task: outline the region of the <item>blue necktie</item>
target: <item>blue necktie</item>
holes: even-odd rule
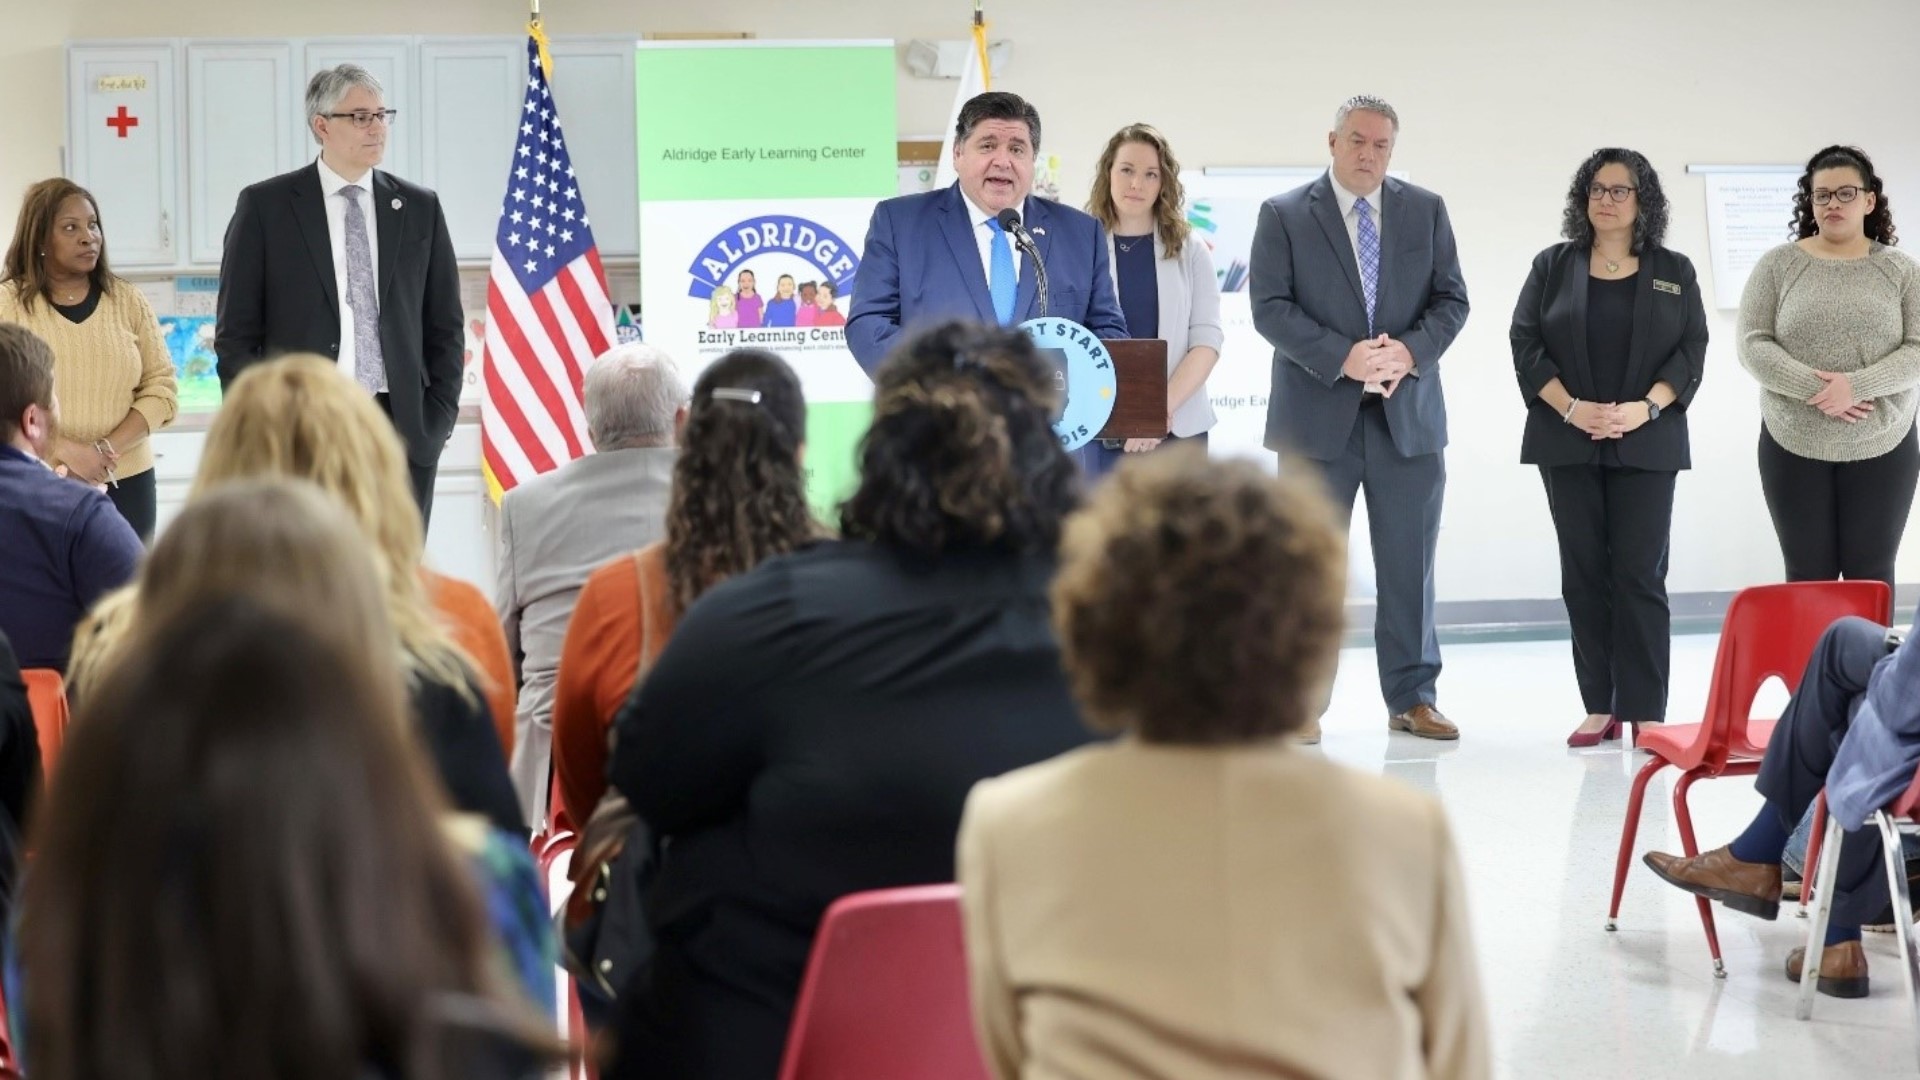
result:
[[[1380,269],[1380,238],[1366,198],[1362,197],[1355,200],[1355,211],[1357,219],[1358,262],[1370,335],[1374,328]]]
[[[1000,324],[1007,325],[1013,322],[1018,286],[1018,277],[1014,267],[1013,253],[1009,239],[997,220],[989,218],[987,222],[992,234],[989,280],[990,293],[996,317]]]

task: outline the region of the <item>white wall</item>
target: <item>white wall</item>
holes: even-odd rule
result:
[[[1194,0],[1171,6],[1155,0],[992,0],[993,36],[1015,41],[1015,60],[996,85],[1031,96],[1045,116],[1045,150],[1065,157],[1064,189],[1078,202],[1103,139],[1122,123],[1145,119],[1167,131],[1187,166],[1317,164],[1332,107],[1351,92],[1375,92],[1396,103],[1405,124],[1394,165],[1449,199],[1475,313],[1445,361],[1454,434],[1439,572],[1441,600],[1554,597],[1559,583],[1552,534],[1537,476],[1515,464],[1522,418],[1506,343],[1507,319],[1532,255],[1556,238],[1560,200],[1573,166],[1596,145],[1623,144],[1644,151],[1660,169],[1675,206],[1669,240],[1709,276],[1701,184],[1686,164],[1796,162],[1830,141],[1865,145],[1890,179],[1891,204],[1919,240],[1920,156],[1920,120],[1913,114],[1912,62],[1920,42],[1920,2],[1859,0],[1822,14],[1803,0],[1612,0],[1601,4],[1522,0],[1378,0],[1370,5]],[[211,0],[188,6],[133,0],[8,1],[8,30],[0,45],[0,186],[0,217],[26,183],[57,170],[61,131],[62,44],[67,38],[375,33],[518,33],[521,8],[503,0],[338,0],[325,6],[281,0]],[[1670,584],[1675,591],[1724,590],[1780,577],[1780,563],[1756,479],[1757,393],[1733,356],[1731,315],[1715,313],[1707,377],[1692,414],[1695,471],[1679,485]],[[779,0],[738,0],[705,10],[650,0],[549,0],[546,18],[556,34],[737,29],[775,37],[960,37],[971,6],[963,0],[844,0],[828,8]],[[914,79],[901,72],[900,115],[904,133],[931,133],[943,124],[953,85]],[[1920,580],[1920,545],[1911,545],[1899,564],[1903,580]],[[1354,29],[1356,10],[1372,17],[1363,35]]]

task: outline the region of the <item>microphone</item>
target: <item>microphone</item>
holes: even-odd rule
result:
[[[1048,312],[1048,282],[1046,268],[1033,237],[1023,226],[1018,211],[1010,207],[1002,210],[997,216],[997,224],[1034,263],[1037,289],[1036,303],[1037,317],[1046,317]]]

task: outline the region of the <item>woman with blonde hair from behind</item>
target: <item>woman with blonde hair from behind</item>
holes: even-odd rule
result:
[[[397,648],[374,565],[350,520],[311,486],[245,482],[195,501],[166,532],[149,562],[138,624],[81,709],[35,837],[38,856],[24,902],[20,943],[25,995],[14,998],[34,1076],[52,1079],[234,1077],[530,1080],[541,1075],[557,1049],[533,1001],[514,993],[515,975],[487,930],[501,897],[477,895],[472,870],[449,843],[446,809],[410,736]],[[521,885],[539,896],[529,864]]]
[[[308,480],[338,500],[367,537],[385,594],[387,614],[400,640],[399,662],[408,679],[416,721],[456,807],[482,814],[499,828],[525,832],[525,821],[512,788],[495,718],[483,700],[470,659],[437,620],[421,576],[422,529],[401,444],[373,401],[330,362],[318,357],[296,356],[250,367],[232,386],[208,433],[188,504],[237,479],[278,477]],[[83,626],[80,644],[113,651],[112,634],[92,634]],[[80,662],[83,670],[99,670],[99,661],[89,655]],[[222,573],[221,567],[205,567],[201,573]]]
[[[976,1021],[989,1065],[1000,1080],[1055,1076],[1207,1079],[1249,1077],[1484,1079],[1492,1074],[1486,1020],[1468,932],[1464,892],[1446,818],[1436,801],[1394,782],[1352,771],[1293,745],[1289,735],[1314,716],[1333,678],[1342,625],[1345,541],[1315,476],[1290,468],[1276,481],[1248,462],[1209,464],[1197,450],[1185,448],[1123,466],[1069,524],[1051,600],[1064,665],[1087,722],[1121,737],[977,784],[968,800],[959,840],[959,874]]]

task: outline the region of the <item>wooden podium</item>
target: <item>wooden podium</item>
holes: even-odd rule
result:
[[[1115,404],[1108,422],[1096,437],[1100,439],[1163,438],[1169,433],[1170,421],[1167,408],[1167,341],[1160,339],[1114,339],[1101,341],[1114,363],[1117,388]]]

